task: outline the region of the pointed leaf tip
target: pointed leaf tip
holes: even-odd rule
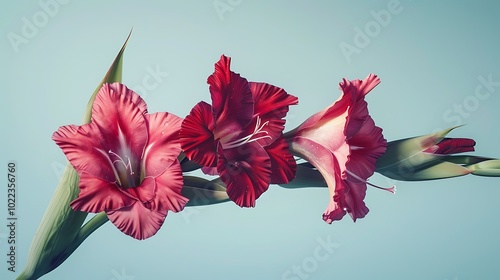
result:
[[[90,122],[93,103],[98,92],[104,83],[122,82],[122,78],[123,56],[124,52],[129,39],[132,33],[132,29],[131,29],[125,41],[110,67],[104,77],[95,90],[90,98],[86,108],[82,122],[85,124]]]

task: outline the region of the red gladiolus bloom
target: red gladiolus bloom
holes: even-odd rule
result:
[[[109,219],[119,230],[137,239],[145,239],[155,234],[164,222],[168,210],[177,212],[182,210],[187,201],[181,194],[183,180],[181,168],[177,158],[181,150],[178,135],[182,119],[172,114],[166,113],[147,114],[147,105],[136,93],[119,83],[103,84],[96,97],[92,109],[92,119],[90,123],[79,126],[71,125],[60,127],[53,135],[52,139],[57,143],[80,176],[79,186],[80,192],[78,196],[70,205],[74,210],[97,213],[105,211]]]
[[[386,141],[383,137],[381,128],[377,127],[368,112],[367,104],[363,97],[381,81],[374,75],[370,75],[364,80],[348,81],[344,79],[339,85],[344,94],[334,103],[322,111],[315,114],[309,118],[297,128],[285,134],[287,140],[293,152],[311,163],[323,176],[328,186],[330,193],[330,201],[327,209],[323,215],[323,219],[330,224],[333,220],[341,220],[347,211],[354,220],[364,217],[369,211],[363,200],[365,196],[366,190],[367,178],[374,174],[376,159],[384,153],[387,145]],[[394,192],[393,188],[387,190]]]
[[[213,174],[219,174],[222,180],[226,184],[228,197],[241,207],[255,207],[255,201],[262,193],[266,191],[271,183],[286,183],[294,178],[296,165],[293,157],[288,149],[288,145],[282,136],[288,106],[299,103],[297,98],[286,93],[283,89],[264,83],[249,82],[244,78],[230,70],[230,58],[223,55],[215,65],[215,72],[207,79],[213,105],[201,102],[196,105],[182,123],[180,134],[182,148],[189,159],[203,166],[206,173]]]

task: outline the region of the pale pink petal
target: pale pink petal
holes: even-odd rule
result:
[[[69,161],[79,174],[84,173],[88,173],[103,180],[110,182],[116,181],[116,179],[110,158],[107,150],[100,146],[101,139],[105,138],[93,123],[80,126],[71,125],[60,127],[57,131],[53,133],[52,138],[61,149]]]
[[[121,191],[115,182],[110,182],[99,179],[85,172],[80,175],[79,185],[80,191],[78,197],[69,204],[75,210],[94,213],[119,209],[133,204],[136,200]]]
[[[155,177],[164,172],[167,167],[170,166],[173,161],[176,161],[181,151],[181,148],[179,138],[179,132],[181,125],[182,119],[172,114],[171,114],[165,112],[146,115],[146,118],[148,126],[149,136],[148,143],[144,152],[144,160],[145,166],[143,166],[146,176],[151,176]]]
[[[344,208],[345,206],[343,194],[344,186],[344,182],[342,179],[343,169],[345,169],[345,165],[347,154],[343,153],[338,156],[334,156],[329,150],[320,144],[306,138],[300,137],[294,137],[292,143],[293,149],[316,168],[321,173],[327,184],[330,195],[330,200],[328,206],[323,215],[323,219],[330,224],[334,220],[340,220],[345,214]]]
[[[183,186],[183,178],[180,163],[176,160],[161,174],[155,178],[156,182],[156,192],[154,200],[154,210],[160,211],[164,211],[169,210],[174,212],[178,212],[182,210],[188,201],[188,199],[181,195],[181,191]]]
[[[321,127],[323,123],[332,119],[339,118],[339,116],[345,114],[349,108],[350,103],[348,98],[343,94],[333,103],[321,111],[317,113],[306,119],[303,123],[293,130],[285,134],[287,138],[293,135],[299,136],[302,133]]]
[[[324,221],[330,224],[336,220],[341,220],[344,216],[346,212],[346,205],[344,193],[345,193],[345,188],[348,187],[345,183],[345,180],[341,179],[340,171],[340,167],[334,157],[331,166],[333,167],[330,172],[330,174],[326,174],[323,170],[323,176],[327,176],[326,180],[329,185],[330,192],[330,196],[329,203],[325,211],[322,216]],[[330,185],[334,185],[334,192],[330,191],[333,189]]]
[[[321,113],[321,118],[317,120],[317,124],[311,124],[308,119],[293,132],[295,136],[299,136],[311,139],[332,151],[339,149],[345,142],[346,136],[344,132],[346,125],[350,100],[348,96],[344,95],[343,97],[325,111]],[[306,123],[306,127],[302,126]]]
[[[160,212],[146,208],[142,203],[136,202],[130,206],[114,211],[108,211],[107,215],[110,221],[122,232],[136,239],[142,240],[153,236],[160,228],[164,222],[167,212],[168,211],[160,211]]]

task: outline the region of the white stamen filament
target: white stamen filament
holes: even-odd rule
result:
[[[262,129],[270,122],[268,121],[264,122],[261,126],[261,120],[259,116],[257,116],[256,125],[254,130],[250,135],[222,144],[223,148],[225,149],[229,149],[237,147],[242,145],[248,143],[260,140],[261,139],[267,138],[271,138],[272,137],[268,135],[269,133]],[[262,133],[266,134],[266,135],[258,136],[257,135],[261,133]],[[252,138],[255,136],[256,136],[258,137]]]
[[[367,184],[373,187],[383,190],[388,191],[394,194],[395,194],[396,190],[396,188],[397,187],[393,186],[390,188],[385,188],[375,185],[371,183],[366,180],[363,179],[352,172],[348,170],[345,172],[349,174],[358,180]]]
[[[109,151],[108,153],[111,154],[115,155],[119,160],[116,160],[112,162],[114,166],[115,161],[116,162],[119,162],[123,164],[124,165],[126,170],[130,169],[130,175],[134,175],[134,173],[132,169],[131,162],[129,157],[126,157],[128,161],[128,163],[124,163],[126,162],[117,154],[110,150]]]

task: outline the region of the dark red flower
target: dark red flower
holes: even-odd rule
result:
[[[298,103],[297,98],[286,93],[283,89],[264,83],[249,82],[238,74],[230,71],[230,58],[223,55],[215,65],[215,72],[207,79],[212,101],[212,105],[202,101],[196,105],[182,123],[180,134],[182,148],[189,159],[203,166],[204,171],[211,174],[218,173],[227,187],[227,193],[230,199],[242,207],[255,207],[255,201],[262,193],[266,191],[271,183],[286,183],[294,178],[296,165],[293,157],[288,150],[288,145],[282,136],[288,107]]]

